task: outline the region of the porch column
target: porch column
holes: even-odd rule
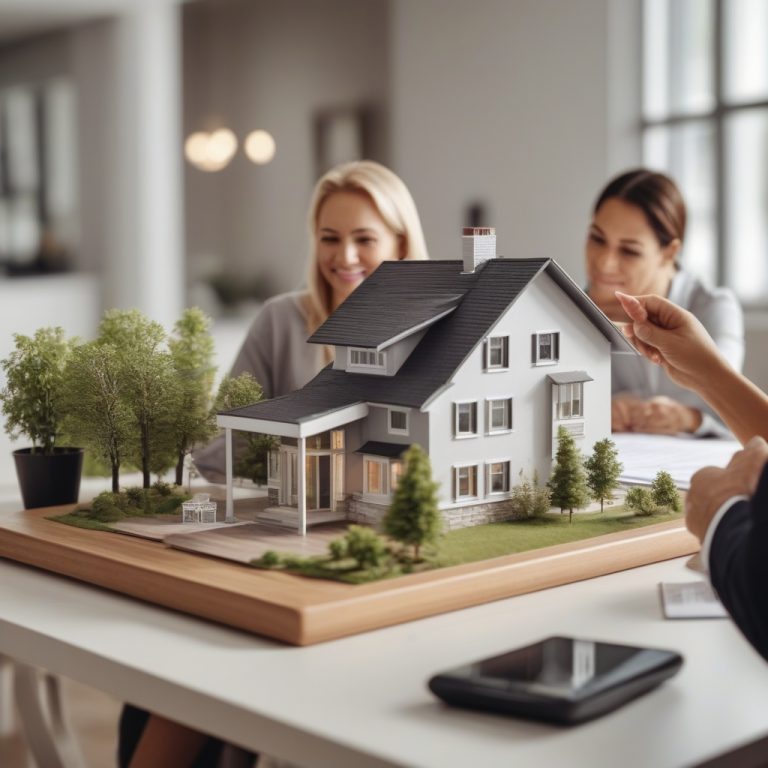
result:
[[[304,437],[298,437],[298,454],[297,458],[298,480],[297,490],[298,498],[298,510],[299,520],[298,533],[303,536],[306,535],[307,507],[306,500],[306,445]]]
[[[233,499],[233,453],[232,428],[225,428],[225,455],[226,477],[226,511],[225,522],[229,523],[234,522]]]

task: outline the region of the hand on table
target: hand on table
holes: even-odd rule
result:
[[[685,500],[686,524],[689,530],[702,542],[713,517],[720,507],[731,497],[741,495],[752,496],[768,459],[768,444],[762,437],[755,437],[748,441],[743,449],[734,454],[726,468],[705,467],[694,474]]]
[[[638,432],[656,434],[675,434],[683,432],[695,432],[701,423],[701,412],[662,395],[646,400],[630,395],[619,395],[612,399],[612,432]]]

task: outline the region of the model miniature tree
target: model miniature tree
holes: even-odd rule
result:
[[[245,433],[238,441],[233,471],[236,476],[252,480],[260,486],[267,482],[269,452],[275,448],[278,442],[273,436],[256,433]],[[245,372],[236,377],[227,377],[221,382],[214,407],[214,412],[226,411],[245,406],[259,401],[264,397],[262,388],[250,373]]]
[[[216,433],[215,417],[210,410],[212,389],[215,373],[213,362],[214,344],[209,331],[210,320],[199,308],[191,308],[184,311],[174,328],[174,334],[168,344],[175,371],[179,381],[179,397],[175,404],[174,429],[174,445],[176,456],[175,483],[182,485],[185,455],[197,444],[209,441]]]
[[[548,483],[551,493],[551,501],[553,505],[559,507],[562,513],[564,509],[569,509],[569,523],[572,522],[573,509],[586,506],[590,499],[582,457],[571,434],[562,425],[558,430],[558,445],[556,453],[555,465]]]
[[[111,469],[113,494],[119,492],[119,474],[121,463],[131,444],[133,420],[124,395],[124,383],[120,353],[113,345],[92,342],[76,348],[68,367],[64,401],[66,412],[65,424],[68,433],[75,441],[107,462]]]
[[[437,493],[438,485],[432,478],[431,467],[428,456],[419,445],[413,444],[404,454],[405,467],[394,495],[393,501],[383,519],[382,524],[383,531],[392,538],[404,544],[413,546],[414,559],[419,561],[421,546],[436,542],[442,528],[442,520],[438,505]]]
[[[165,470],[173,464],[172,442],[175,405],[180,395],[180,389],[170,354],[162,348],[166,334],[159,324],[146,318],[137,310],[112,310],[106,314],[100,326],[99,343],[114,345],[120,352],[125,401],[132,416],[136,438],[133,457],[143,473],[143,488],[149,488],[151,484],[150,472]]]
[[[6,386],[0,393],[3,413],[6,417],[5,430],[13,440],[23,433],[32,441],[32,453],[52,454],[62,430],[62,394],[65,382],[67,364],[74,347],[74,341],[66,339],[62,327],[38,329],[32,338],[21,334],[14,334],[14,348],[1,365],[6,377]]]
[[[680,496],[675,483],[671,475],[664,470],[660,470],[656,475],[651,485],[651,493],[653,501],[657,506],[676,512],[680,512],[681,508]]]
[[[649,517],[655,513],[657,508],[651,492],[648,488],[637,486],[633,486],[627,492],[625,499],[625,506],[633,512],[635,516]]]
[[[551,506],[551,496],[549,488],[539,485],[538,473],[534,470],[532,480],[528,478],[521,468],[519,475],[519,482],[512,488],[511,505],[517,515],[524,518],[543,517],[549,510]]]
[[[612,491],[619,487],[618,479],[623,469],[623,465],[618,461],[618,452],[614,442],[606,438],[595,443],[592,455],[585,460],[584,464],[587,474],[587,484],[593,498],[601,503],[600,512],[604,512],[604,501],[613,499]]]

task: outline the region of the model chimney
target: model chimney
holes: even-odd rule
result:
[[[487,260],[496,258],[496,239],[495,228],[489,227],[464,227],[462,231],[462,253],[464,273],[470,273],[475,271],[476,267]]]

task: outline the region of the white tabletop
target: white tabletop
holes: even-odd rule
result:
[[[178,614],[16,564],[0,560],[0,652],[59,673],[227,739],[308,766],[461,766],[558,765],[644,767],[689,765],[768,734],[765,693],[768,688],[768,668],[728,620],[665,621],[661,615],[657,582],[697,579],[678,559],[306,648],[292,648]],[[646,696],[597,721],[568,729],[446,708],[425,688],[428,677],[437,671],[519,646],[553,633],[675,649],[686,657],[682,672]]]

